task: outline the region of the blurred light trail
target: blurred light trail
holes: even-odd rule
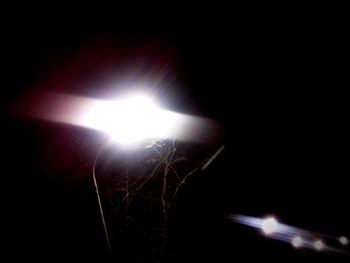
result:
[[[262,218],[248,216],[242,215],[233,214],[225,216],[229,219],[235,222],[252,227],[256,229],[259,229],[264,236],[273,239],[289,243],[295,248],[303,248],[312,249],[320,252],[325,251],[345,254],[349,254],[344,248],[338,247],[334,244],[334,240],[339,240],[340,244],[344,246],[348,244],[348,239],[344,236],[339,238],[332,236],[315,232],[300,228],[295,227],[285,224],[278,222],[276,218],[272,217]]]
[[[113,100],[101,100],[51,92],[43,92],[35,95],[33,99],[17,106],[16,110],[21,114],[40,119],[84,127],[93,129],[104,132],[114,141],[121,144],[127,144],[144,140],[145,139],[175,139],[184,141],[199,142],[211,135],[214,137],[220,133],[221,129],[219,124],[213,120],[205,118],[183,114],[171,111],[158,107],[147,94],[131,94],[128,96],[120,96]]]

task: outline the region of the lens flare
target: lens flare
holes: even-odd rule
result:
[[[348,240],[345,236],[337,237],[320,233],[315,232],[308,230],[292,226],[278,222],[274,217],[263,218],[263,219],[256,217],[241,215],[232,214],[234,215],[227,215],[226,217],[231,220],[235,222],[255,228],[261,230],[265,237],[277,240],[291,244],[295,248],[302,248],[314,250],[321,252],[325,251],[334,253],[349,254],[345,249],[344,251],[344,246],[348,244]],[[334,243],[334,240],[338,240],[343,247]]]

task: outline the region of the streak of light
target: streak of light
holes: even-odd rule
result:
[[[235,222],[261,230],[265,237],[266,237],[284,242],[289,243],[296,248],[305,248],[314,250],[319,251],[325,251],[344,254],[348,254],[345,250],[335,246],[330,245],[334,239],[339,239],[340,244],[344,245],[348,244],[348,239],[344,237],[337,238],[333,236],[315,232],[308,230],[292,226],[278,222],[274,217],[263,218],[241,215],[234,214],[232,215],[227,215],[226,217],[231,220]]]
[[[35,99],[21,103],[16,106],[16,111],[29,117],[88,128],[100,131],[111,137],[111,139],[119,143],[127,143],[144,139],[173,139],[194,142],[200,142],[209,135],[220,134],[222,129],[220,124],[213,120],[206,118],[178,113],[161,108],[151,101],[147,94],[138,94],[127,96],[120,96],[113,100],[105,100],[88,98],[72,95],[49,92],[43,92],[35,95]]]

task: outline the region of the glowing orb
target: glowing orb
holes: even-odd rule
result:
[[[275,218],[274,217],[270,217],[263,220],[261,226],[262,231],[267,235],[270,235],[274,233],[278,230],[279,224]]]
[[[342,235],[339,239],[339,242],[343,245],[348,245],[349,241],[347,237],[343,236]]]
[[[325,245],[323,241],[321,240],[316,240],[314,243],[314,248],[318,251],[320,251],[324,249]]]
[[[291,243],[293,246],[293,247],[297,248],[301,247],[303,243],[303,239],[299,236],[294,236],[291,241]]]

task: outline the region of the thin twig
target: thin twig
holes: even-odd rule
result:
[[[171,201],[169,205],[169,209],[171,207],[181,186],[186,183],[186,181],[189,177],[190,176],[198,170],[199,169],[198,167],[194,169],[187,174],[177,186],[175,190]]]

